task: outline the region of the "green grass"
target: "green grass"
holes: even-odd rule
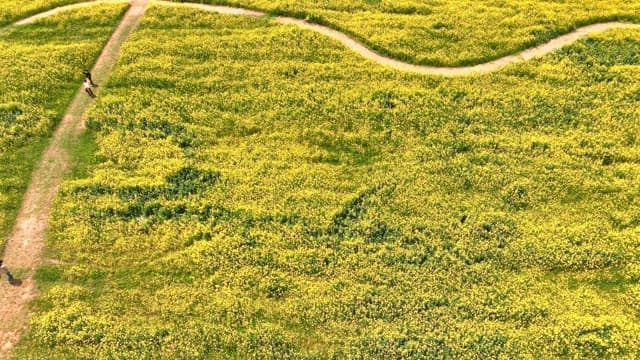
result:
[[[0,155],[0,179],[1,177],[0,186],[2,196],[0,199],[0,236],[4,239],[9,233],[13,225],[14,220],[18,213],[22,197],[30,180],[35,165],[40,158],[43,151],[46,145],[46,139],[32,139],[31,144],[22,147],[11,153]]]
[[[368,62],[321,35],[275,24],[266,19],[221,16],[192,10],[152,7],[127,44],[115,69],[87,120],[92,133],[75,159],[88,164],[65,182],[53,213],[48,247],[63,263],[38,272],[44,286],[28,334],[15,354],[19,359],[78,358],[279,359],[380,358],[409,359],[505,357],[577,358],[636,357],[640,352],[638,293],[640,242],[637,205],[640,152],[633,134],[640,132],[636,96],[640,72],[638,31],[614,31],[584,40],[551,55],[484,76],[450,79],[395,72]]]
[[[206,0],[205,3],[240,6],[261,10],[276,15],[283,15],[306,19],[335,28],[356,38],[371,48],[391,57],[417,64],[444,66],[474,65],[515,53],[544,42],[583,25],[604,21],[617,20],[639,22],[640,3],[633,1],[595,1],[587,2],[576,0],[565,1],[557,0],[548,1],[526,0],[511,1],[493,0],[469,1],[450,0],[440,1],[408,0],[356,1],[332,0],[320,1],[310,0]]]
[[[69,178],[73,179],[85,177],[89,175],[89,170],[92,165],[95,165],[98,160],[96,157],[96,152],[98,148],[95,138],[96,134],[90,131],[85,131],[76,139],[65,144],[65,147],[69,153],[71,158],[71,173],[69,174]]]
[[[47,144],[47,140],[75,94],[82,80],[81,69],[90,68],[113,30],[114,26],[125,9],[125,5],[109,5],[65,13],[27,26],[11,29],[0,36],[0,66],[3,70],[0,81],[0,186],[2,190],[0,200],[0,243],[2,247],[12,227],[33,170]],[[87,20],[86,16],[95,16],[95,20]]]

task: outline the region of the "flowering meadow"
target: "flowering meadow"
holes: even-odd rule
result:
[[[102,5],[78,11],[67,12],[41,21],[35,24],[12,29],[0,34],[0,130],[0,246],[4,244],[19,207],[21,199],[30,179],[33,168],[40,157],[48,138],[82,81],[81,69],[92,65],[113,30],[114,26],[124,9],[125,5]],[[93,17],[89,21],[86,16]]]
[[[618,20],[640,22],[640,2],[624,0],[601,1],[563,0],[542,1],[538,0],[489,0],[471,1],[449,0],[350,0],[204,0],[207,3],[247,7],[266,11],[272,14],[293,16],[324,24],[347,33],[383,54],[417,64],[454,66],[483,63],[542,43],[581,25],[610,20]],[[184,2],[203,2],[200,0],[173,0]]]
[[[69,4],[82,2],[85,0],[27,0],[29,1],[21,0],[0,0],[0,26],[4,26],[16,21],[38,13],[60,6],[69,5]]]
[[[515,65],[493,74],[452,79],[392,71],[365,60],[322,35],[273,23],[267,18],[234,17],[154,5],[124,47],[119,62],[89,115],[87,142],[96,152],[83,160],[81,173],[64,183],[52,215],[48,252],[60,263],[42,266],[36,273],[40,291],[28,332],[15,356],[20,359],[318,359],[637,358],[640,354],[640,207],[640,139],[640,31],[611,31],[580,42],[541,59]]]

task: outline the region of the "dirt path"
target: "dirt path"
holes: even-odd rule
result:
[[[516,54],[507,56],[478,65],[461,67],[441,67],[416,65],[404,62],[384,56],[370,49],[356,40],[341,32],[322,25],[315,24],[304,20],[289,17],[277,16],[274,21],[287,25],[294,25],[301,28],[318,32],[336,40],[365,58],[386,66],[399,70],[425,74],[446,76],[451,77],[493,72],[501,69],[508,65],[543,56],[588,36],[597,33],[613,29],[640,29],[640,24],[617,22],[607,22],[590,25],[579,28],[570,33],[558,37],[544,44],[528,49]],[[231,15],[258,16],[266,16],[266,13],[237,7],[209,5],[194,3],[179,3],[163,0],[154,0],[153,3],[169,6],[194,8],[206,11]],[[15,23],[14,25],[24,25],[47,16],[71,9],[92,5],[101,2],[121,2],[127,0],[97,0],[64,6],[30,17]]]
[[[287,17],[277,17],[276,21],[283,24],[293,24],[302,28],[316,31],[339,41],[347,47],[364,57],[380,64],[400,70],[424,74],[448,76],[465,76],[477,73],[485,73],[497,71],[508,65],[543,56],[588,36],[592,34],[612,29],[625,28],[631,28],[640,29],[640,25],[616,22],[601,23],[582,27],[568,34],[555,38],[549,42],[513,55],[508,56],[485,63],[473,66],[459,67],[438,67],[414,65],[380,55],[342,33],[327,27],[310,23],[306,21]]]
[[[84,129],[83,114],[90,104],[88,96],[79,90],[69,107],[33,175],[25,196],[12,233],[6,245],[4,256],[4,262],[20,279],[18,286],[9,286],[3,278],[0,282],[0,352],[0,359],[8,358],[14,346],[25,329],[28,317],[28,304],[36,296],[36,289],[32,276],[40,261],[49,214],[59,186],[64,176],[69,169],[69,155],[64,147],[64,143],[76,139]],[[92,71],[95,80],[100,83],[105,81],[115,64],[121,45],[138,24],[149,0],[134,0],[100,55]],[[32,17],[30,22],[41,17]]]
[[[473,66],[459,67],[441,67],[416,65],[389,58],[381,55],[341,32],[330,28],[303,20],[289,17],[278,16],[273,19],[277,22],[283,24],[296,26],[321,33],[340,42],[348,48],[356,52],[365,58],[386,66],[400,70],[424,74],[448,76],[465,76],[477,73],[486,73],[496,71],[508,65],[543,56],[595,33],[622,28],[640,29],[640,25],[636,24],[617,22],[608,22],[590,25],[579,28],[572,32],[554,39],[546,43],[510,56],[503,57],[489,62]],[[190,3],[177,3],[158,0],[153,2],[170,6],[190,7],[223,14],[257,16],[265,16],[267,13],[226,6],[218,6]]]

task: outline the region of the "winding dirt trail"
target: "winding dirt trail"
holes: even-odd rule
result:
[[[287,25],[294,25],[304,29],[315,31],[338,41],[348,48],[365,58],[385,66],[399,70],[423,74],[446,76],[448,77],[467,76],[475,74],[494,72],[512,64],[543,56],[593,34],[615,29],[640,29],[640,24],[617,22],[607,22],[594,24],[581,27],[567,34],[557,37],[546,43],[523,51],[519,53],[507,56],[491,61],[473,66],[455,67],[444,67],[415,65],[384,56],[370,49],[356,40],[341,32],[328,27],[292,17],[277,16],[273,18],[276,22]],[[260,17],[269,15],[267,13],[236,7],[209,5],[194,3],[179,3],[163,0],[153,0],[152,3],[168,6],[179,7],[188,7],[222,14]],[[100,2],[120,2],[124,0],[94,0],[60,7],[19,21],[14,25],[22,25],[47,16],[71,9],[94,4]]]
[[[33,272],[40,262],[49,214],[59,186],[64,176],[69,169],[69,156],[63,144],[78,138],[84,128],[83,114],[91,102],[88,96],[79,90],[54,134],[40,162],[32,176],[32,180],[26,192],[12,233],[7,242],[3,258],[9,269],[21,278],[16,286],[10,286],[1,278],[0,285],[0,359],[5,359],[9,357],[13,348],[26,328],[29,313],[28,304],[37,294],[33,278]],[[133,0],[130,7],[101,53],[92,71],[95,80],[100,83],[106,80],[116,62],[121,46],[138,24],[150,0]],[[20,22],[24,24],[34,21],[42,17],[33,17]],[[50,10],[49,14],[57,13]]]
[[[348,48],[365,58],[386,66],[399,70],[423,74],[438,75],[450,77],[461,76],[498,71],[508,65],[543,56],[593,34],[613,29],[640,29],[640,24],[617,22],[605,22],[581,27],[568,34],[560,36],[546,43],[519,53],[474,66],[456,67],[440,67],[416,65],[404,62],[381,55],[343,33],[328,27],[303,20],[289,17],[277,16],[274,21],[287,25],[294,25],[304,29],[315,31],[338,41]],[[233,7],[208,5],[192,3],[175,3],[168,1],[157,0],[153,2],[169,6],[175,6],[195,8],[207,11],[233,15],[260,16],[266,16],[266,13]]]

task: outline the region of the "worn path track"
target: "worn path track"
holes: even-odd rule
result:
[[[278,16],[273,19],[278,23],[297,26],[301,28],[318,32],[338,41],[348,48],[356,52],[365,58],[386,66],[400,70],[424,74],[439,75],[452,77],[457,76],[465,76],[473,74],[493,72],[511,64],[524,61],[543,56],[595,33],[622,28],[640,29],[640,24],[617,22],[605,22],[581,27],[568,34],[560,36],[542,45],[528,49],[519,53],[501,58],[478,65],[461,67],[441,67],[416,65],[383,56],[367,47],[345,34],[341,32],[322,25],[316,24],[304,20],[288,17]],[[265,16],[265,13],[233,7],[208,5],[192,3],[176,3],[158,0],[153,2],[169,6],[175,6],[188,7],[225,14],[256,16]]]
[[[90,103],[88,96],[79,90],[54,134],[40,162],[32,176],[31,182],[26,192],[12,233],[6,244],[4,255],[4,261],[13,272],[22,274],[19,286],[11,286],[0,280],[0,359],[8,358],[14,346],[25,329],[28,318],[28,304],[36,296],[36,289],[33,279],[33,273],[40,261],[49,214],[59,186],[63,177],[69,168],[69,155],[64,147],[65,143],[77,139],[84,128],[83,114]],[[99,82],[104,82],[114,66],[122,44],[139,23],[149,0],[133,0],[130,7],[124,16],[100,55],[92,71],[94,78]],[[41,17],[31,17],[34,21]],[[22,21],[23,25],[29,21]]]
[[[546,43],[523,51],[519,53],[507,56],[491,61],[473,66],[457,67],[442,67],[415,65],[381,55],[345,34],[339,31],[303,20],[289,17],[277,16],[274,21],[283,24],[296,26],[321,33],[340,42],[348,48],[356,52],[365,58],[386,66],[400,70],[418,73],[453,77],[498,71],[508,65],[543,56],[588,36],[592,34],[614,29],[640,29],[640,24],[617,22],[605,22],[581,27],[565,35],[560,36]],[[209,5],[193,3],[177,3],[169,1],[157,0],[152,2],[166,6],[187,7],[223,14],[253,16],[266,16],[267,13],[234,7]],[[25,24],[49,15],[68,9],[90,5],[96,1],[65,6],[42,13],[20,21],[16,25]],[[101,0],[113,2],[117,0]]]

